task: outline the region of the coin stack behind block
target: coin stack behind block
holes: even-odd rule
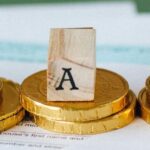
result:
[[[122,77],[116,73],[105,69],[95,68],[95,30],[92,28],[77,28],[72,29],[52,29],[49,49],[48,62],[48,70],[44,70],[36,73],[26,78],[21,85],[21,102],[23,107],[29,112],[32,119],[37,125],[50,131],[71,134],[96,134],[120,128],[132,122],[135,116],[134,111],[136,102],[136,98],[133,92],[129,90],[128,82]]]
[[[150,77],[148,77],[147,81],[146,79],[146,84],[145,88],[142,89],[139,94],[138,99],[139,104],[140,108],[140,115],[142,118],[144,120],[148,123],[150,124]]]

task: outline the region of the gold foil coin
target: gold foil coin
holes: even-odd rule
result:
[[[140,114],[143,119],[144,120],[148,123],[150,124],[150,103],[148,102],[147,91],[146,93],[146,88],[145,88],[141,90],[139,94],[138,99],[140,106]]]
[[[1,100],[0,107],[0,131],[3,131],[15,125],[21,121],[23,119],[25,112],[20,103],[20,86],[17,84],[9,80],[3,79],[5,78],[0,78],[0,87],[3,87],[1,88],[0,89],[1,96],[0,99]]]
[[[127,81],[119,75],[113,72],[103,69],[97,69],[96,74],[96,78],[95,97],[94,101],[81,102],[55,102],[47,101],[47,99],[46,70],[38,72],[30,76],[24,80],[21,86],[21,101],[22,105],[25,109],[31,113],[45,117],[49,117],[51,119],[65,121],[87,121],[100,119],[113,114],[121,110],[127,105],[127,101],[126,96],[129,90],[129,87]]]
[[[94,134],[106,132],[112,130],[118,129],[127,125],[132,122],[135,116],[135,109],[136,101],[136,97],[133,92],[129,91],[129,93],[127,97],[129,101],[129,104],[121,111],[115,114],[105,118],[93,121],[83,122],[73,122],[61,121],[53,120],[49,118],[40,116],[39,115],[31,114],[32,120],[39,126],[50,131],[58,132],[62,133],[71,134]]]

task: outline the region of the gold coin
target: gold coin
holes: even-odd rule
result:
[[[23,107],[28,111],[37,115],[43,116],[44,117],[48,117],[55,120],[72,121],[87,121],[100,119],[113,114],[123,109],[127,104],[127,100],[125,96],[127,95],[129,89],[127,81],[124,79],[119,75],[110,71],[102,69],[97,69],[96,74],[96,78],[95,97],[94,101],[82,102],[55,102],[47,101],[47,94],[46,75],[46,71],[41,71],[30,76],[26,79],[24,81],[21,86],[22,88],[22,95],[21,102]]]
[[[21,121],[23,119],[25,112],[20,103],[20,89],[19,85],[11,81],[1,78],[0,79],[1,85],[4,85],[2,86],[1,95],[0,114],[0,131],[3,131],[15,125]]]
[[[53,120],[49,118],[48,118],[33,114],[31,114],[31,117],[34,123],[35,123],[39,126],[50,131],[58,132],[62,133],[73,134],[94,134],[106,132],[112,130],[118,129],[127,125],[132,122],[135,116],[135,109],[136,101],[136,97],[132,91],[129,91],[128,97],[129,103],[123,110],[115,114],[105,118],[93,121],[83,122],[69,122]]]
[[[138,99],[140,106],[140,114],[143,119],[144,120],[148,123],[150,124],[150,103],[148,101],[146,90],[146,88],[145,88],[141,90],[139,94]]]

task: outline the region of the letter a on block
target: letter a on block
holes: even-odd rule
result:
[[[96,60],[95,55],[95,30],[92,28],[56,28],[51,30],[49,46],[48,62],[47,79],[47,100],[50,101],[91,101],[94,99],[95,85]]]

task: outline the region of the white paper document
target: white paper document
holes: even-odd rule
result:
[[[0,136],[0,149],[17,149],[25,149],[23,150],[30,149],[41,149],[45,150],[54,149],[58,150],[61,149],[68,149],[70,145],[78,143],[80,141],[84,141],[86,137],[82,136],[78,136],[68,135],[69,136],[48,132],[38,127],[33,123],[30,121],[24,121],[20,123],[20,124],[13,128],[5,132],[2,132]]]

